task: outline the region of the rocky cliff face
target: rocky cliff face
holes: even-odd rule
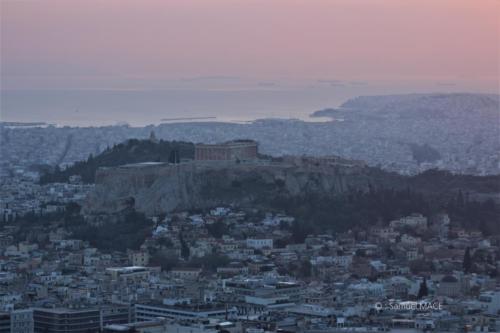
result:
[[[348,165],[330,161],[296,159],[279,162],[235,163],[202,163],[192,162],[174,165],[138,165],[100,169],[96,174],[96,189],[88,198],[84,208],[84,214],[114,213],[133,206],[138,211],[151,215],[181,209],[204,208],[220,205],[265,203],[276,196],[299,196],[306,193],[315,193],[328,196],[342,193],[351,189],[367,188],[368,184],[378,183],[377,179],[371,175],[368,168],[360,165]]]
[[[366,190],[369,186],[402,189],[410,188],[428,196],[437,202],[447,202],[461,190],[472,198],[480,200],[493,199],[500,203],[500,176],[483,177],[456,175],[440,171],[427,172],[413,177],[406,177],[374,168],[367,167],[359,162],[342,160],[338,158],[300,158],[292,157],[283,159],[278,162],[260,161],[249,163],[228,162],[224,163],[210,162],[205,163],[191,162],[176,164],[148,163],[99,169],[96,175],[96,186],[94,192],[90,194],[83,208],[83,213],[87,214],[116,213],[128,208],[133,208],[148,215],[195,208],[207,208],[219,205],[257,205],[265,207],[275,198],[295,198],[311,194],[327,197],[339,195],[352,190]]]

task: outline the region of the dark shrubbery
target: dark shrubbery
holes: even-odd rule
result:
[[[194,144],[185,142],[174,142],[163,141],[155,142],[148,140],[131,139],[123,143],[118,144],[96,156],[90,155],[87,160],[83,161],[77,162],[72,166],[62,170],[57,167],[52,171],[45,173],[41,178],[39,183],[43,184],[57,182],[67,182],[71,175],[79,175],[84,183],[93,183],[95,180],[95,173],[99,167],[109,167],[132,163],[149,162],[170,162],[175,163],[184,158],[194,158]]]
[[[343,232],[355,228],[367,228],[380,221],[383,225],[394,219],[414,213],[420,213],[428,217],[441,212],[447,212],[450,216],[452,223],[458,226],[462,226],[468,229],[480,230],[485,234],[500,234],[500,206],[491,200],[483,202],[465,200],[460,192],[447,203],[441,203],[412,190],[372,189],[366,192],[358,191],[345,195],[329,197],[307,194],[301,197],[293,198],[276,198],[272,203],[273,208],[282,210],[296,218],[296,222],[291,227],[294,242],[301,242],[307,233]]]
[[[105,251],[126,251],[127,249],[138,250],[145,240],[151,233],[153,225],[151,221],[146,218],[143,213],[132,212],[125,214],[117,223],[109,222],[103,223],[102,225],[96,226],[88,224],[82,224],[70,226],[69,229],[73,234],[74,238],[88,241],[93,246]]]

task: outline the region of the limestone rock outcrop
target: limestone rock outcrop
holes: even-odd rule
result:
[[[205,208],[217,205],[264,203],[277,196],[298,196],[308,193],[315,193],[328,196],[342,193],[351,189],[366,188],[374,179],[369,173],[369,169],[360,164],[348,164],[330,160],[293,158],[280,161],[258,161],[253,163],[215,162],[202,163],[193,161],[179,164],[139,164],[99,169],[96,175],[96,186],[94,192],[90,194],[84,206],[84,212],[88,214],[114,213],[127,208],[132,208],[150,215],[173,211],[178,209]]]

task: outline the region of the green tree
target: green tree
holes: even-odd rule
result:
[[[308,234],[312,233],[313,232],[313,228],[308,224],[295,220],[292,224],[292,240],[296,243],[303,243]]]
[[[190,256],[190,249],[187,243],[184,239],[182,233],[179,235],[179,239],[181,244],[181,256],[186,260],[188,260]]]
[[[306,260],[302,261],[300,266],[299,269],[299,275],[304,278],[308,278],[311,277],[312,273],[312,265],[310,261],[309,260]]]
[[[226,266],[230,263],[230,259],[224,255],[213,253],[200,258],[195,258],[191,259],[187,265],[190,267],[200,267],[211,272],[215,272],[218,267],[222,267]]]
[[[179,260],[177,257],[165,254],[166,253],[158,252],[152,256],[150,261],[150,265],[155,266],[160,266],[164,271],[168,271],[177,266],[179,262]]]
[[[227,226],[224,222],[221,221],[217,221],[212,224],[208,224],[206,227],[209,234],[213,237],[219,239],[225,234],[227,234],[229,230]]]
[[[80,175],[84,183],[94,183],[96,171],[100,167],[111,167],[131,163],[135,163],[153,161],[164,162],[179,163],[181,158],[194,158],[194,146],[192,143],[171,141],[173,142],[164,141],[154,142],[147,140],[130,139],[123,143],[117,144],[97,155],[90,154],[86,160],[80,161],[75,163],[71,166],[62,170],[58,167],[55,167],[52,172],[47,172],[42,175],[39,183],[44,184],[54,182],[67,182],[70,175]]]

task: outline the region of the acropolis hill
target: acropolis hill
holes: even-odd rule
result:
[[[151,162],[99,169],[96,175],[96,187],[94,192],[90,195],[84,208],[86,213],[117,212],[130,206],[149,215],[180,209],[201,208],[224,204],[239,204],[263,202],[277,195],[288,196],[297,196],[310,192],[328,195],[338,194],[354,188],[365,188],[374,178],[369,176],[370,172],[362,163],[349,161],[338,158],[310,158],[286,157],[282,159],[238,161],[187,161],[176,164]]]

